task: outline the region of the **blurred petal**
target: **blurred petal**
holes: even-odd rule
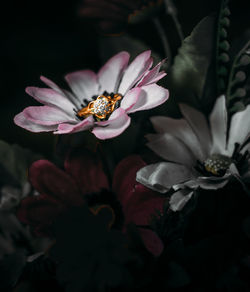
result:
[[[182,183],[193,178],[192,173],[190,169],[183,165],[167,162],[159,162],[161,163],[152,164],[142,168],[138,171],[136,176],[136,180],[142,184],[158,192],[164,193],[170,190],[174,186],[178,184]]]
[[[141,158],[139,155],[132,155],[122,160],[117,166],[114,173],[113,180],[113,188],[112,186],[113,191],[117,194],[119,201],[123,203],[121,204],[126,204],[126,203],[132,194],[134,190],[136,184],[138,184],[136,180],[136,174],[138,170],[145,166],[146,166],[146,164]]]
[[[141,78],[143,74],[145,74],[152,64],[152,61],[150,57],[151,53],[151,51],[145,51],[136,57],[133,61],[128,67],[125,72],[120,84],[118,91],[120,94],[125,95],[127,91],[133,87],[137,81]]]
[[[99,91],[99,87],[96,74],[93,71],[89,70],[81,70],[83,71],[78,71],[70,73],[65,76],[65,78],[71,89],[78,99],[78,100],[82,102],[85,99],[89,100],[88,101],[92,100],[92,96],[98,95]]]
[[[249,124],[250,126],[250,105],[248,105],[244,111],[238,112],[232,116],[230,126],[228,142],[228,150],[230,154],[233,152],[234,148],[236,142],[240,144],[241,144],[250,133]]]
[[[226,103],[225,96],[223,95],[217,99],[212,112],[209,118],[211,130],[212,138],[212,147],[211,152],[214,153],[220,153],[224,154],[225,152],[226,147],[227,125],[227,116]]]
[[[27,119],[23,113],[24,112],[22,112],[15,116],[14,120],[15,124],[29,131],[34,132],[47,132],[56,130],[57,126],[57,125],[48,126],[44,125],[37,124],[34,122]]]
[[[192,191],[185,189],[184,190],[180,190],[174,193],[171,197],[169,202],[170,206],[170,209],[175,212],[177,211],[181,211],[186,204],[191,198],[193,194],[193,191]]]
[[[99,83],[101,86],[100,93],[107,91],[108,93],[117,92],[117,89],[122,75],[128,64],[129,59],[130,55],[126,52],[120,52],[107,61],[107,63],[102,67],[98,73],[98,79]]]
[[[109,119],[109,120],[101,122],[97,122],[96,125],[92,131],[92,133],[99,139],[103,139],[101,140],[113,138],[119,135],[127,129],[127,128],[130,124],[130,118],[122,108],[117,108],[111,115]]]
[[[163,242],[162,241],[159,237],[154,231],[147,229],[140,228],[139,231],[139,232],[147,250],[155,256],[158,257],[162,252],[164,248]]]
[[[195,165],[197,159],[195,157],[186,145],[181,141],[177,138],[167,133],[160,135],[158,135],[158,138],[147,143],[147,146],[152,150],[159,156],[166,160],[186,165],[187,166],[191,167]]]
[[[59,201],[72,206],[77,206],[83,203],[83,199],[79,190],[74,181],[70,176],[50,162],[46,160],[39,160],[34,162],[30,168],[29,173],[29,179],[34,188],[41,194],[46,194]]]
[[[147,110],[158,106],[165,102],[168,99],[169,95],[169,91],[166,89],[156,84],[152,84],[141,87],[141,91],[142,90],[137,102],[128,112],[131,113],[142,110]]]
[[[185,104],[180,104],[180,109],[183,115],[198,138],[199,141],[202,148],[203,153],[205,153],[207,157],[210,153],[211,149],[211,136],[207,121],[206,120],[205,116],[200,112],[193,108]]]
[[[109,189],[109,186],[107,178],[104,172],[102,163],[100,159],[98,159],[92,154],[90,152],[84,153],[81,151],[80,153],[76,152],[71,153],[66,159],[64,165],[66,172],[72,176],[76,182],[79,189],[81,190],[82,194],[92,193],[99,192],[103,189]]]
[[[185,144],[193,154],[197,158],[202,161],[206,159],[205,153],[203,153],[201,148],[200,143],[197,137],[190,126],[189,125],[186,120],[182,119],[174,119],[169,117],[163,116],[155,116],[150,119],[153,125],[156,132],[159,133],[167,133],[177,138]]]

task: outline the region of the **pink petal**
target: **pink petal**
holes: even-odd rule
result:
[[[35,196],[27,197],[22,200],[20,205],[17,211],[17,216],[22,223],[28,224],[35,228],[36,235],[42,235],[49,236],[49,228],[54,219],[62,212],[67,208],[67,205],[63,205],[60,201],[58,201],[51,197],[45,194]]]
[[[83,71],[78,71],[67,74],[65,77],[66,80],[73,92],[76,96],[82,103],[83,99],[91,100],[93,96],[98,95],[99,90],[98,89],[97,77],[95,73],[93,71],[89,70],[81,70]]]
[[[113,138],[119,135],[127,129],[127,128],[130,124],[130,118],[122,108],[117,108],[111,115],[109,119],[109,120],[101,122],[97,122],[96,125],[92,131],[93,134],[98,138],[103,140]]]
[[[68,115],[64,112],[63,112],[59,109],[53,107],[47,106],[30,106],[32,107],[25,108],[23,112],[23,115],[29,120],[34,122],[38,124],[49,126],[54,125],[65,122],[71,122],[76,123],[76,119]]]
[[[121,102],[120,107],[124,109],[126,112],[130,110],[136,103],[139,97],[140,97],[141,89],[142,88],[137,87],[128,91],[128,92],[123,98]]]
[[[43,76],[40,76],[40,80],[46,84],[46,85],[59,93],[63,95],[64,94],[63,90],[52,81],[49,79]]]
[[[163,211],[163,206],[166,199],[153,191],[149,192],[143,185],[138,184],[133,194],[129,199],[125,205],[122,205],[125,216],[125,222],[128,223],[132,222],[138,225],[149,225],[151,220],[154,215],[157,215],[157,210],[161,212]]]
[[[133,62],[129,65],[125,72],[120,84],[118,91],[120,93],[124,95],[125,95],[128,90],[132,88],[137,81],[143,76],[152,65],[151,51],[145,51],[136,57]]]
[[[141,110],[147,110],[158,106],[165,102],[168,99],[169,95],[169,91],[166,89],[156,84],[152,84],[141,87],[141,89],[142,89],[140,97],[138,98],[138,102],[127,112],[130,113],[135,112]]]
[[[75,181],[65,172],[58,168],[50,162],[46,160],[38,160],[31,165],[29,172],[29,179],[33,187],[40,193],[45,194],[67,205],[72,206],[77,206],[83,204],[83,199],[80,191],[76,185]]]
[[[85,119],[77,124],[71,124],[63,123],[59,125],[57,131],[54,132],[54,134],[62,134],[73,133],[88,130],[92,128],[94,124],[94,121],[92,116],[89,116],[89,117]]]
[[[159,72],[160,69],[163,64],[165,63],[166,59],[165,59],[160,62],[151,70],[146,74],[138,84],[137,86],[141,86],[148,85],[154,83],[155,83],[166,75],[166,73],[164,72]]]
[[[26,92],[39,102],[46,105],[53,106],[54,106],[60,109],[69,113],[69,114],[73,114],[73,112],[74,104],[67,99],[64,94],[62,94],[52,89],[44,88],[30,87],[26,87]]]
[[[141,228],[140,227],[139,232],[147,250],[157,257],[161,254],[164,248],[163,242],[162,241],[156,233],[151,230]]]
[[[109,93],[117,91],[117,87],[118,85],[123,72],[126,68],[128,64],[129,59],[130,55],[126,52],[120,52],[107,61],[107,63],[102,67],[98,73],[98,79],[99,83],[101,86],[100,93],[102,93],[105,91],[109,92]]]
[[[47,126],[39,124],[36,124],[36,123],[32,121],[27,119],[23,113],[24,112],[22,112],[17,115],[16,115],[14,119],[14,123],[18,126],[19,126],[29,131],[34,132],[47,132],[56,130],[57,126],[53,125],[54,126]]]
[[[139,155],[132,155],[122,160],[117,166],[114,173],[113,182],[113,189],[114,191],[117,195],[120,202],[124,205],[125,205],[128,200],[133,193],[135,188],[135,187],[138,183],[136,180],[136,175],[137,171],[146,166],[146,164],[141,158]]]
[[[83,194],[99,192],[103,189],[109,189],[109,184],[106,176],[103,170],[103,166],[101,160],[89,152],[85,153],[81,152],[76,152],[72,153],[66,158],[64,166],[67,173],[73,177],[82,193]]]

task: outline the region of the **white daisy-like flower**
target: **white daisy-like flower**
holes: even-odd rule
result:
[[[232,116],[229,130],[228,127],[228,113],[227,113],[225,96],[221,96],[217,100],[209,117],[209,122],[201,112],[185,104],[180,104],[180,109],[184,118],[180,119],[174,119],[169,117],[157,116],[150,118],[157,134],[150,134],[146,136],[149,141],[147,146],[166,161],[146,166],[137,172],[137,181],[158,192],[165,193],[172,189],[176,191],[170,199],[170,205],[173,211],[181,210],[186,203],[191,197],[194,191],[199,188],[210,190],[215,190],[224,187],[232,177],[236,178],[243,184],[250,181],[250,157],[249,153],[250,147],[250,105],[248,105],[244,111],[238,112]]]
[[[84,70],[71,73],[66,75],[65,78],[71,90],[72,91],[68,91],[59,87],[49,79],[41,76],[41,80],[50,88],[45,88],[29,87],[25,91],[44,106],[32,106],[25,108],[22,112],[15,116],[14,121],[17,125],[31,132],[47,132],[52,131],[56,134],[62,134],[73,133],[81,131],[90,130],[98,139],[109,139],[117,136],[127,129],[130,124],[131,119],[128,115],[137,111],[146,110],[156,107],[163,103],[167,100],[169,95],[168,90],[155,83],[167,74],[159,70],[164,60],[151,69],[153,62],[151,55],[151,51],[146,51],[138,55],[129,65],[129,59],[130,55],[126,52],[121,52],[114,56],[101,68],[97,74],[90,70]]]

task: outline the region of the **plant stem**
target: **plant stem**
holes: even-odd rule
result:
[[[171,63],[172,56],[171,51],[167,37],[163,28],[158,18],[153,18],[153,21],[159,36],[162,42],[163,47],[165,54],[168,59],[168,65],[172,64]]]
[[[174,22],[177,32],[182,43],[184,36],[180,22],[178,21],[177,14],[177,10],[175,6],[172,1],[173,0],[165,0],[165,5],[166,13],[169,14],[172,18]]]

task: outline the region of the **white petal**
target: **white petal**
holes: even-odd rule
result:
[[[106,121],[100,122],[96,122],[92,132],[97,138],[102,140],[109,139],[113,138],[119,135],[127,129],[130,124],[131,119],[122,108],[118,108],[111,114],[110,118]]]
[[[91,101],[93,96],[98,95],[99,91],[99,87],[96,74],[93,71],[89,70],[81,70],[83,71],[78,71],[67,74],[65,77],[66,80],[73,92],[81,103],[84,99]]]
[[[117,93],[117,88],[124,70],[125,70],[128,64],[129,59],[130,55],[126,52],[120,52],[107,61],[107,63],[102,67],[98,73],[98,79],[100,86],[101,84],[100,93],[102,93],[105,91],[109,92],[107,93],[113,93],[111,92]]]
[[[228,144],[228,150],[231,155],[234,149],[235,143],[237,143],[241,144],[246,138],[250,133],[250,105],[248,105],[244,111],[238,112],[237,113],[233,115],[230,126]]]
[[[207,121],[204,115],[200,112],[186,104],[180,104],[180,108],[181,112],[193,130],[197,137],[200,143],[202,150],[202,152],[206,154],[207,157],[210,154],[211,150],[211,136]]]
[[[211,152],[214,153],[218,153],[225,154],[226,147],[227,127],[227,117],[226,102],[224,94],[223,96],[219,97],[216,102],[209,118],[211,130],[212,138],[212,147]]]
[[[205,160],[207,158],[205,154],[202,151],[199,140],[185,119],[174,119],[169,117],[161,116],[155,116],[150,119],[153,125],[153,126],[157,133],[167,133],[177,138],[183,142],[189,149],[194,155],[196,157],[201,161]]]
[[[196,163],[197,158],[193,155],[184,143],[175,137],[167,133],[163,134],[159,137],[159,138],[147,143],[147,146],[152,150],[159,156],[168,161],[170,161],[186,165],[190,167],[193,167]]]
[[[28,120],[24,115],[23,112],[22,112],[15,116],[14,120],[15,124],[29,131],[34,132],[48,132],[56,130],[57,126],[57,125],[48,126],[44,125],[37,124],[32,121]]]
[[[168,98],[169,94],[168,90],[156,84],[152,84],[141,87],[141,92],[139,97],[135,105],[127,112],[132,113],[138,111],[144,110],[148,110],[158,106],[165,102]]]
[[[183,165],[167,162],[159,162],[161,163],[152,164],[144,167],[137,172],[136,179],[138,182],[144,185],[149,188],[159,192],[164,193],[170,190],[174,186],[192,178],[192,174],[190,169]]]
[[[152,65],[152,59],[150,58],[151,52],[152,51],[145,51],[136,57],[133,62],[129,65],[125,72],[120,84],[118,91],[120,94],[125,95],[127,91],[131,89],[135,84],[147,71]]]
[[[45,105],[48,105],[56,107],[66,112],[73,117],[74,117],[74,110],[73,112],[74,104],[65,97],[65,95],[58,92],[52,89],[44,88],[30,87],[26,87],[26,92],[39,102]]]
[[[171,197],[169,202],[170,206],[170,209],[175,212],[177,211],[181,211],[186,204],[191,198],[193,195],[193,191],[192,191],[185,189],[184,190],[180,190],[174,193]]]

